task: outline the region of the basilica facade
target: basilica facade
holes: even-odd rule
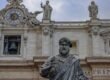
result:
[[[66,37],[72,41],[72,45],[73,47],[71,49],[70,54],[73,54],[81,60],[81,67],[82,67],[85,74],[90,80],[110,80],[110,20],[108,19],[103,19],[97,18],[98,12],[98,7],[93,0],[91,3],[88,9],[89,9],[90,20],[84,21],[64,21],[66,22],[60,21],[61,22],[51,20],[51,14],[54,9],[49,5],[49,1],[47,1],[45,5],[41,4],[41,7],[43,11],[37,11],[33,13],[28,11],[28,9],[22,4],[20,4],[24,1],[20,0],[6,0],[9,2],[8,3],[4,9],[0,10],[0,80],[47,80],[40,76],[40,66],[46,61],[49,56],[53,56],[58,54],[59,52],[59,46],[58,42],[62,37]],[[40,21],[36,18],[36,16],[43,12],[43,16],[42,21]]]

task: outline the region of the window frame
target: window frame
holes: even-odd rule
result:
[[[3,55],[20,55],[21,54],[20,49],[21,51],[21,35],[5,35],[4,38],[4,42],[3,51]],[[17,53],[11,54],[11,53],[9,49],[10,42],[12,45],[13,41],[9,41],[11,40],[15,40],[14,43],[15,44],[17,49],[16,50],[18,51],[14,51]],[[6,47],[7,46],[8,46],[7,49],[9,51],[5,52]],[[12,37],[13,39],[11,39]],[[14,39],[14,38],[15,38],[16,39]],[[10,53],[7,53],[8,52]],[[6,46],[5,46],[5,45],[6,45]]]
[[[2,35],[1,46],[1,56],[4,57],[22,57],[23,55],[23,44],[24,46],[23,41],[23,35],[21,34],[4,34]],[[17,35],[21,36],[21,41],[20,50],[20,54],[14,55],[16,54],[12,55],[8,54],[4,54],[4,42],[5,36],[17,36]]]
[[[71,54],[73,54],[77,56],[79,56],[79,41],[77,40],[73,40],[71,41],[73,46],[73,42],[75,42],[76,46],[75,49],[76,47],[76,51],[75,52],[77,53],[72,53],[72,49],[75,47],[72,46],[71,51]]]

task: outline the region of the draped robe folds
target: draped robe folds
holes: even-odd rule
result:
[[[42,7],[44,10],[43,19],[45,20],[49,20],[51,18],[52,8],[50,5],[46,5]]]
[[[54,57],[47,61],[48,62],[44,64],[42,68],[42,75],[44,71],[45,75],[46,74],[45,77],[49,78],[51,80],[88,80],[85,76],[80,66],[80,65],[79,61],[80,63],[79,59],[74,58],[76,57],[70,56],[65,60],[64,61],[60,58],[57,56],[58,57]],[[52,66],[53,67],[55,68],[55,72],[54,70],[53,72],[49,73],[50,72],[49,68],[50,70]],[[47,70],[47,74],[46,72],[45,74],[46,71]],[[47,69],[48,68],[48,71]]]

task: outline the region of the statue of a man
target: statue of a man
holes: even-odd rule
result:
[[[80,66],[80,62],[79,59],[77,59],[74,55],[70,54],[69,55],[70,47],[72,47],[72,45],[69,39],[65,38],[61,38],[63,39],[60,39],[59,44],[59,54],[48,59],[42,66],[40,72],[41,72],[41,76],[49,79],[50,80],[88,80],[88,79],[84,74]]]
[[[41,8],[43,8],[43,20],[50,20],[51,18],[52,8],[49,4],[49,1],[47,0],[46,3],[46,5],[43,5],[41,2]]]
[[[98,11],[98,6],[94,3],[96,2],[92,1],[91,4],[88,9],[89,11],[89,15],[91,18],[92,19],[97,19]]]

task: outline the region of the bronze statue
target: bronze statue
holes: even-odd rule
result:
[[[50,20],[51,18],[52,8],[49,4],[49,1],[47,0],[46,3],[46,5],[43,5],[41,2],[41,8],[43,8],[43,20]]]
[[[72,46],[72,44],[70,40],[66,38],[62,38],[61,40],[60,38],[59,45],[59,54],[51,58],[50,58],[42,65],[41,70],[41,76],[49,79],[50,80],[88,80],[88,79],[84,74],[80,66],[80,62],[79,59],[78,59],[74,56],[75,55],[69,54],[70,49]]]
[[[89,11],[89,15],[91,18],[92,19],[97,19],[98,11],[98,6],[94,3],[96,2],[92,1],[91,4],[88,9]]]

